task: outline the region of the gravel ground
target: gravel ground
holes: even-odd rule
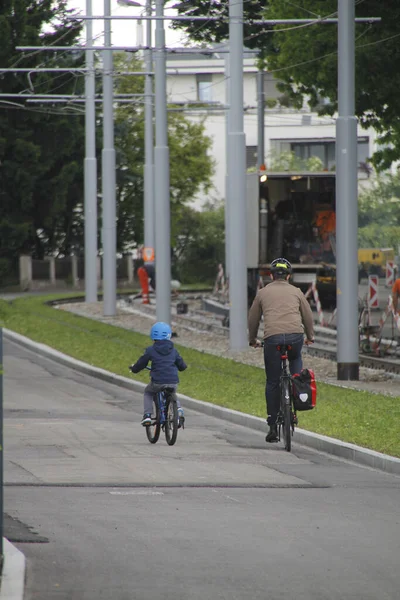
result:
[[[221,327],[219,333],[198,329],[191,320],[192,314],[175,316],[176,310],[173,302],[172,309],[173,317],[173,329],[177,336],[176,341],[179,345],[188,347],[208,353],[231,358],[239,362],[263,368],[263,355],[262,351],[249,348],[242,352],[232,352],[229,348],[229,338]],[[304,347],[303,354],[304,367],[313,368],[317,380],[347,388],[357,389],[394,396],[400,396],[400,377],[378,370],[360,367],[360,380],[343,382],[336,380],[337,368],[336,362],[328,359],[312,356]],[[148,335],[151,326],[155,319],[155,305],[142,306],[139,299],[129,304],[123,301],[118,302],[116,317],[105,317],[103,313],[103,303],[72,303],[59,305],[58,309],[68,311],[83,316]],[[211,324],[220,324],[221,320],[216,317],[203,317],[201,326],[206,328]],[[190,308],[200,309],[200,300],[196,300],[190,303]]]

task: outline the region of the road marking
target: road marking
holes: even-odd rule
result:
[[[164,493],[159,491],[141,490],[130,490],[128,491],[110,491],[109,493],[112,495],[142,495],[151,496],[160,495],[164,495]]]

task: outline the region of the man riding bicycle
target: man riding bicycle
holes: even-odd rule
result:
[[[292,270],[291,263],[284,258],[278,258],[271,262],[271,283],[258,291],[249,312],[248,322],[249,342],[250,346],[259,347],[260,343],[257,336],[260,321],[262,316],[264,321],[264,361],[267,381],[266,386],[267,422],[270,428],[266,438],[266,442],[278,442],[278,434],[276,422],[280,406],[279,384],[280,380],[281,354],[276,346],[283,345],[290,345],[288,352],[289,367],[291,374],[298,373],[302,370],[302,359],[301,354],[305,332],[306,338],[306,346],[314,342],[314,328],[312,312],[308,302],[301,290],[289,283]]]

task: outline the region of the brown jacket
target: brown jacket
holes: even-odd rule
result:
[[[264,339],[276,334],[305,333],[308,340],[314,340],[314,329],[312,312],[308,302],[303,293],[300,289],[283,280],[275,280],[258,291],[249,312],[248,322],[249,340],[250,344],[254,343],[256,339],[261,316],[263,316],[264,322]]]

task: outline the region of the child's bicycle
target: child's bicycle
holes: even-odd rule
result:
[[[160,435],[161,429],[164,431],[167,444],[171,446],[175,444],[177,437],[179,425],[179,418],[177,405],[174,388],[163,386],[163,388],[153,396],[153,409],[151,415],[151,424],[145,426],[147,437],[150,443],[155,444],[158,440]],[[182,428],[184,427],[183,418],[181,424]],[[151,368],[147,367],[148,371]]]

